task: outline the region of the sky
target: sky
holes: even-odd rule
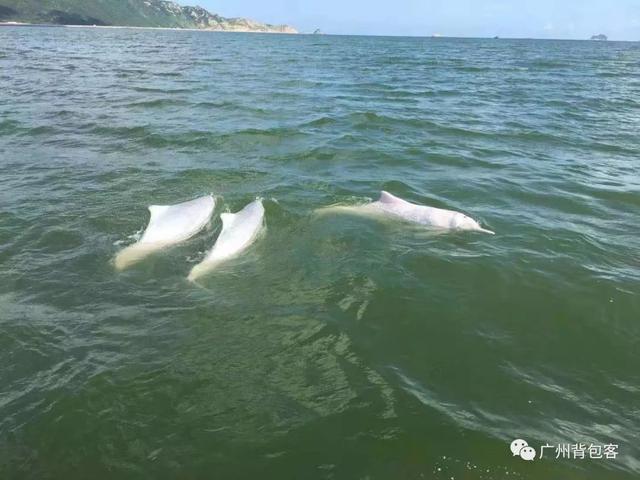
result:
[[[440,34],[446,36],[481,37],[520,37],[574,39],[585,39],[595,34],[603,33],[613,40],[640,40],[640,0],[386,0],[179,0],[183,4],[198,5],[226,17],[246,17],[269,23],[288,23],[302,32],[312,32],[319,28],[323,33],[340,34],[396,35],[425,36]]]

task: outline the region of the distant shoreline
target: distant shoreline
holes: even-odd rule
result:
[[[38,24],[14,22],[0,22],[0,27],[21,27],[74,28],[118,29],[132,29],[155,30],[182,31],[212,32],[231,33],[259,33],[285,35],[296,35],[300,32],[272,31],[265,31],[246,29],[231,29],[227,30],[219,29],[195,28],[167,27],[124,26],[114,25],[76,25],[54,24]]]
[[[10,22],[0,22],[0,27],[48,27],[71,28],[123,29],[163,30],[172,31],[218,32],[225,33],[258,33],[284,35],[313,35],[313,33],[307,32],[262,31],[256,30],[230,30],[210,29],[171,27],[120,26],[116,25],[75,25],[53,24],[41,24]],[[371,37],[408,38],[427,38],[436,40],[449,39],[477,39],[501,41],[506,40],[526,40],[549,41],[581,41],[603,43],[630,42],[635,44],[639,40],[627,40],[609,39],[606,41],[597,41],[586,38],[545,38],[523,37],[500,37],[498,40],[493,37],[477,37],[443,36],[426,35],[422,36],[418,35],[387,35],[365,34],[349,34],[323,33],[322,36],[338,36]]]

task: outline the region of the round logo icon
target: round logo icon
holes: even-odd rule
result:
[[[527,447],[523,447],[520,451],[519,454],[522,459],[526,461],[532,461],[535,459],[536,455],[536,450],[529,446],[525,446]]]
[[[521,439],[516,439],[511,442],[510,448],[513,455],[514,456],[518,456],[520,452],[521,449],[528,446],[528,444],[525,440]]]
[[[533,461],[536,456],[536,450],[532,447],[530,447],[526,441],[522,439],[516,439],[511,442],[510,447],[513,456],[518,456],[526,461]]]

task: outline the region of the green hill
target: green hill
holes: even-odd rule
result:
[[[0,22],[40,23],[70,25],[96,25],[182,28],[192,28],[227,31],[253,31],[287,33],[297,33],[293,28],[286,25],[270,25],[242,18],[225,18],[199,7],[182,6],[173,2],[162,0],[0,0]]]

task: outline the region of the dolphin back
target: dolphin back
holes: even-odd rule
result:
[[[140,241],[142,243],[175,243],[189,238],[202,229],[210,219],[215,206],[215,199],[210,195],[174,205],[164,206],[153,205],[149,207],[151,217],[148,225]]]
[[[168,247],[189,239],[206,226],[212,216],[215,205],[214,196],[208,195],[189,201],[174,205],[153,205],[148,207],[150,214],[149,222],[140,240],[120,251],[116,256],[114,261],[116,269],[122,270],[138,262],[150,254],[163,248]]]
[[[264,208],[261,200],[256,200],[246,206],[240,211],[234,214],[226,213],[220,214],[223,227],[214,245],[202,262],[193,267],[188,277],[192,281],[207,273],[220,263],[238,255],[252,244],[264,225]]]

